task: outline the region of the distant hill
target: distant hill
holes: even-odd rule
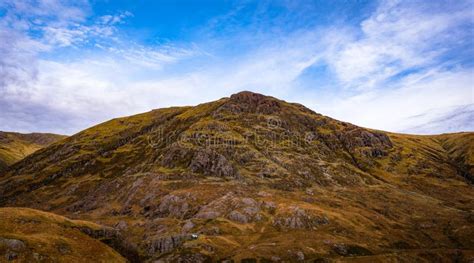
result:
[[[419,262],[468,261],[474,259],[474,176],[474,133],[465,133],[424,136],[392,133],[363,128],[318,114],[301,105],[250,92],[242,92],[226,98],[192,107],[176,107],[161,109],[129,117],[114,119],[83,131],[32,154],[12,165],[0,178],[0,205],[31,207],[75,218],[100,222],[121,232],[127,242],[136,246],[141,261],[186,262],[293,262],[297,261],[322,262],[358,260],[368,262]]]
[[[28,155],[57,141],[66,138],[67,136],[45,133],[35,133],[25,134],[10,132],[4,132],[0,131],[0,171],[4,169],[10,165],[22,159]]]

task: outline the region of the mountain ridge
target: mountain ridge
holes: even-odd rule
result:
[[[219,100],[194,106],[165,108],[127,117],[113,119],[80,132],[60,142],[40,150],[17,163],[0,175],[0,205],[30,207],[119,228],[129,242],[137,245],[141,260],[150,261],[159,259],[167,261],[184,260],[199,261],[214,260],[286,260],[349,259],[354,256],[370,257],[375,260],[436,260],[440,258],[472,257],[474,248],[472,240],[472,204],[473,144],[474,133],[427,136],[399,134],[367,129],[321,115],[301,105],[250,92],[242,92]]]

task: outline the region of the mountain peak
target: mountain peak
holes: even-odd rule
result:
[[[249,100],[247,99],[259,100],[264,99],[269,97],[262,94],[249,91],[242,91],[231,95],[231,97],[229,98],[236,100]]]
[[[231,104],[232,104],[236,107],[240,108],[241,111],[249,111],[263,113],[269,113],[277,111],[282,107],[280,101],[272,97],[249,91],[243,91],[238,93],[231,95],[230,100]]]

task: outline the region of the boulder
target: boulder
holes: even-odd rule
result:
[[[15,239],[1,238],[0,236],[0,247],[5,247],[10,250],[17,251],[21,251],[25,249],[26,247],[25,243],[23,241]]]

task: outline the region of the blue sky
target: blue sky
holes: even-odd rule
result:
[[[362,126],[396,132],[435,133],[474,130],[474,42],[474,1],[382,1],[342,0],[320,1],[138,1],[85,0],[73,1],[43,0],[0,0],[0,130],[27,132],[39,131],[71,134],[111,118],[143,112],[156,108],[177,105],[192,105],[221,98],[242,90],[249,90],[304,104],[317,112]]]

